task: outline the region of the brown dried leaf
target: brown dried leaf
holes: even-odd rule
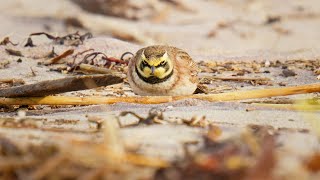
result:
[[[21,51],[10,49],[5,49],[6,51],[9,55],[23,57],[22,53],[21,52]]]

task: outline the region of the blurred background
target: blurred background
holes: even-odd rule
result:
[[[82,177],[82,179],[95,179],[87,177],[104,176],[108,179],[132,179],[138,175],[142,179],[168,175],[173,180],[177,174],[192,179],[202,179],[220,174],[224,177],[240,177],[237,172],[244,173],[251,179],[272,179],[264,177],[275,174],[276,179],[320,179],[319,123],[319,93],[251,100],[244,102],[221,102],[211,103],[194,99],[172,102],[160,105],[140,105],[121,102],[111,105],[80,106],[76,105],[64,106],[57,105],[47,106],[0,106],[0,179],[57,179],[64,177]],[[54,0],[50,1],[38,0],[0,0],[0,43],[9,40],[13,42],[0,47],[0,71],[3,87],[13,87],[19,85],[19,81],[28,85],[48,80],[71,78],[81,74],[100,74],[102,66],[105,73],[109,69],[123,73],[127,71],[126,62],[115,63],[114,59],[120,58],[125,51],[134,52],[144,46],[154,44],[165,44],[175,46],[186,50],[198,64],[201,70],[200,83],[208,93],[217,93],[253,89],[260,89],[318,83],[320,79],[320,0]],[[115,85],[61,94],[70,97],[89,97],[93,96],[116,97],[134,96],[127,82],[123,82]],[[182,162],[182,166],[165,169],[152,167],[145,168],[141,162],[150,160],[142,159],[129,165],[123,163],[124,152],[161,158],[154,160],[158,165],[161,159]],[[74,45],[48,39],[45,35],[31,37],[36,47],[26,47],[30,33],[44,32],[56,37],[68,37],[78,31],[82,34],[90,32],[96,37]],[[106,53],[105,59],[99,56],[96,61],[86,59],[88,53]],[[162,125],[138,125],[140,121],[148,121],[152,118],[159,120]],[[295,105],[297,99],[310,99],[310,101],[302,101]],[[194,161],[190,157],[190,153],[197,152]],[[81,65],[93,65],[86,69],[78,67]],[[318,134],[311,132],[314,126]],[[135,112],[144,119],[135,117]],[[118,119],[121,129],[115,124]],[[65,52],[71,52],[64,58]],[[29,146],[36,143],[36,148]],[[43,91],[49,91],[41,86]]]
[[[95,36],[109,36],[141,45],[156,44],[167,44],[177,46],[203,55],[237,53],[243,54],[247,52],[260,50],[282,52],[293,52],[316,49],[320,38],[320,1],[316,0],[237,0],[57,0],[53,1],[33,0],[1,0],[0,13],[0,37],[10,36],[13,41],[26,40],[29,33],[42,31],[55,34],[63,34],[77,31],[90,32]]]

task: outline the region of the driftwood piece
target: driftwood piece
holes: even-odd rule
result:
[[[52,80],[44,81],[38,83],[3,89],[0,90],[0,97],[35,97],[44,96],[61,93],[65,92],[81,90],[94,88],[102,86],[106,86],[115,84],[123,82],[123,78],[119,76],[109,75],[88,75],[86,76],[81,76],[69,77],[61,79]]]
[[[191,98],[210,101],[210,102],[223,101],[232,101],[249,99],[282,96],[320,92],[320,83],[315,84],[299,85],[300,86],[277,88],[263,89],[240,91],[231,92],[216,94],[200,94],[185,96],[150,96],[116,97],[103,97],[99,96],[81,97],[54,96],[39,97],[35,97],[9,98],[0,98],[0,105],[60,105],[81,105],[104,104],[111,104],[121,102],[133,103],[146,104],[157,104],[170,102],[184,99]]]

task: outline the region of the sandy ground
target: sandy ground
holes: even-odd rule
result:
[[[320,48],[318,44],[320,25],[320,2],[315,0],[303,1],[253,1],[237,0],[215,1],[183,1],[188,6],[187,10],[177,10],[167,5],[159,4],[159,13],[153,16],[136,21],[109,16],[88,13],[70,1],[60,0],[46,2],[39,0],[2,0],[0,10],[0,37],[10,36],[12,42],[21,42],[18,46],[0,46],[0,61],[10,61],[9,65],[0,70],[1,78],[21,78],[28,84],[35,83],[41,81],[62,78],[70,75],[48,70],[53,67],[37,65],[54,45],[56,53],[60,54],[71,47],[62,45],[56,45],[43,37],[35,37],[34,41],[37,47],[23,48],[29,33],[44,31],[62,35],[77,30],[73,27],[66,27],[63,20],[68,17],[77,17],[87,29],[80,32],[91,31],[95,38],[87,40],[81,45],[75,48],[76,53],[92,48],[113,57],[120,57],[122,53],[127,51],[134,52],[147,44],[169,44],[187,50],[196,62],[204,61],[225,62],[229,61],[250,62],[270,62],[290,60],[312,60],[319,61],[320,55]],[[205,116],[206,120],[221,127],[224,132],[220,139],[236,136],[248,125],[268,125],[281,130],[276,142],[283,145],[282,149],[278,152],[284,159],[279,161],[278,167],[286,167],[285,163],[289,158],[292,163],[291,168],[284,168],[283,174],[295,174],[300,166],[301,157],[305,157],[312,152],[319,149],[318,137],[313,131],[308,118],[320,120],[320,112],[304,112],[287,109],[271,108],[241,102],[213,103],[197,100],[186,100],[158,105],[144,105],[121,103],[110,105],[98,105],[51,109],[46,107],[42,110],[30,110],[26,112],[26,116],[31,118],[48,119],[47,123],[39,123],[41,128],[62,128],[63,132],[55,132],[32,129],[20,129],[0,128],[0,135],[28,143],[55,142],[62,138],[96,139],[98,135],[76,132],[93,130],[96,126],[88,121],[88,117],[106,117],[115,116],[124,124],[131,124],[137,122],[137,118],[131,115],[123,117],[118,116],[123,111],[132,111],[147,117],[150,108],[158,108],[163,110],[165,119],[188,119]],[[201,128],[182,125],[153,125],[122,128],[120,133],[126,147],[134,147],[139,146],[139,151],[146,154],[165,158],[171,160],[184,156],[182,144],[191,141],[201,141],[200,136],[206,131]],[[208,86],[213,88],[224,87],[219,92],[238,90],[278,87],[282,83],[286,85],[297,85],[313,83],[320,83],[314,72],[306,68],[299,68],[292,64],[288,67],[294,69],[296,76],[288,77],[280,76],[284,68],[280,67],[261,68],[259,73],[253,73],[248,76],[270,78],[273,82],[268,85],[254,85],[244,82],[230,82],[220,81],[214,82]],[[112,90],[122,86],[125,95],[134,95],[127,83],[111,87],[67,93],[63,94],[74,96],[103,95],[119,95]],[[141,42],[126,42],[124,37],[120,40],[114,38],[114,31],[121,29],[125,33],[129,32]],[[288,100],[314,97],[319,99],[319,94],[312,94],[278,98],[272,98],[266,100]],[[7,47],[22,51],[22,62],[17,62],[18,57],[8,55],[5,50]],[[17,111],[12,112],[1,112],[1,117],[17,117]],[[62,119],[67,120],[77,120],[76,124],[62,124],[57,122]],[[218,75],[229,76],[234,73],[229,71]],[[269,18],[279,18],[274,22],[268,23]],[[30,68],[35,72],[37,76],[32,76]],[[267,69],[271,73],[261,73]],[[213,75],[208,72],[200,75]],[[201,143],[193,148],[201,147]]]

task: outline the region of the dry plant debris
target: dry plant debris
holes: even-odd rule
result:
[[[80,52],[73,56],[73,62],[69,63],[67,63],[68,66],[67,71],[70,72],[83,71],[87,73],[109,74],[126,74],[124,73],[124,69],[128,64],[128,60],[123,60],[124,56],[129,53],[124,53],[121,57],[120,59],[115,58],[113,57],[109,57],[105,54],[102,52],[95,52],[89,53],[87,52],[94,51],[93,49],[89,49],[84,51]],[[78,57],[78,56],[86,54],[85,55],[80,61],[76,61]]]
[[[165,117],[164,115],[165,109],[155,108],[151,108],[148,113],[147,117],[143,117],[132,111],[124,111],[119,114],[119,122],[121,126],[121,127],[134,126],[142,124],[148,124],[146,125],[157,124],[172,124],[181,125],[183,124],[194,127],[203,127],[201,128],[207,127],[212,124],[205,118],[207,117],[203,116],[195,116],[190,119],[186,119],[171,117]],[[138,121],[127,125],[123,125],[122,126],[120,117],[127,116],[128,114],[133,115],[136,119],[137,117]]]
[[[134,125],[142,124],[140,123],[146,124],[148,125],[157,123],[158,124],[164,124],[168,123],[164,120],[164,118],[163,114],[164,110],[156,108],[151,108],[148,113],[148,116],[145,118],[142,117],[136,113],[131,111],[124,111],[119,114],[120,118],[121,116],[125,116],[129,114],[130,114],[137,118],[138,118],[139,121]],[[132,125],[131,123],[130,125]],[[120,123],[121,125],[121,122]]]
[[[203,136],[204,146],[195,152],[191,153],[187,153],[187,156],[170,163],[159,158],[143,156],[128,151],[123,145],[119,137],[117,124],[115,119],[109,117],[103,121],[103,136],[102,141],[95,142],[88,140],[77,140],[76,138],[60,139],[60,143],[55,143],[51,141],[46,143],[29,144],[25,146],[21,146],[18,141],[2,136],[0,136],[0,158],[6,163],[0,163],[0,178],[21,179],[21,176],[33,179],[44,179],[48,178],[67,179],[73,179],[83,177],[91,177],[95,179],[110,177],[113,178],[119,178],[132,177],[132,174],[138,173],[138,177],[148,177],[148,179],[192,179],[196,178],[207,179],[226,179],[245,179],[249,178],[256,179],[273,179],[272,171],[275,167],[277,160],[275,153],[275,130],[262,126],[252,128],[248,127],[243,133],[243,135],[232,139],[218,140],[218,138],[221,134],[221,130],[216,126],[212,126],[208,132]],[[15,126],[11,126],[11,128],[21,128]],[[43,131],[48,131],[48,129],[43,129]],[[188,151],[188,145],[185,150]]]
[[[12,49],[7,49],[9,48],[5,49],[6,51],[9,55],[23,57],[23,53],[22,55],[21,51],[16,50]]]
[[[0,69],[2,69],[7,68],[10,63],[10,61],[8,60],[4,60],[0,62]]]
[[[18,44],[13,43],[10,39],[9,37],[5,37],[0,43],[0,46],[7,46],[5,45],[10,44],[14,46],[17,46]]]
[[[45,35],[47,38],[53,41],[53,43],[61,45],[73,46],[77,46],[84,43],[82,42],[85,40],[93,37],[94,36],[90,33],[89,32],[82,35],[78,32],[77,32],[60,37],[61,36],[54,36],[48,33],[44,32],[37,32],[39,33],[34,33],[30,34],[27,42],[25,45],[25,47],[33,47],[35,46],[31,38],[33,36]]]
[[[177,162],[174,166],[168,168],[157,170],[156,179],[272,179],[273,177],[272,171],[275,167],[276,162],[275,153],[275,136],[268,131],[267,131],[262,127],[257,137],[250,129],[243,132],[248,134],[249,138],[253,139],[255,143],[254,146],[257,146],[259,150],[255,152],[250,141],[248,142],[244,136],[241,136],[237,138],[228,139],[223,141],[209,139],[204,135],[205,145],[200,150],[183,160]]]
[[[90,174],[95,174],[96,178],[108,177],[117,178],[115,177],[122,178],[138,172],[150,174],[147,170],[143,171],[141,166],[165,167],[165,162],[155,158],[145,157],[128,153],[120,154],[119,149],[115,149],[116,145],[122,146],[120,142],[114,142],[111,140],[116,140],[117,134],[115,131],[111,131],[112,128],[106,128],[108,131],[105,136],[104,142],[99,144],[90,142],[82,142],[77,141],[71,142],[63,141],[59,144],[42,143],[37,145],[31,144],[25,147],[20,147],[14,142],[4,137],[1,137],[0,145],[1,152],[0,175],[1,179],[19,179],[23,178],[34,179],[45,179],[49,178],[64,179],[76,179],[82,177],[89,177]],[[93,173],[101,170],[99,173]],[[135,164],[141,165],[137,167]]]

